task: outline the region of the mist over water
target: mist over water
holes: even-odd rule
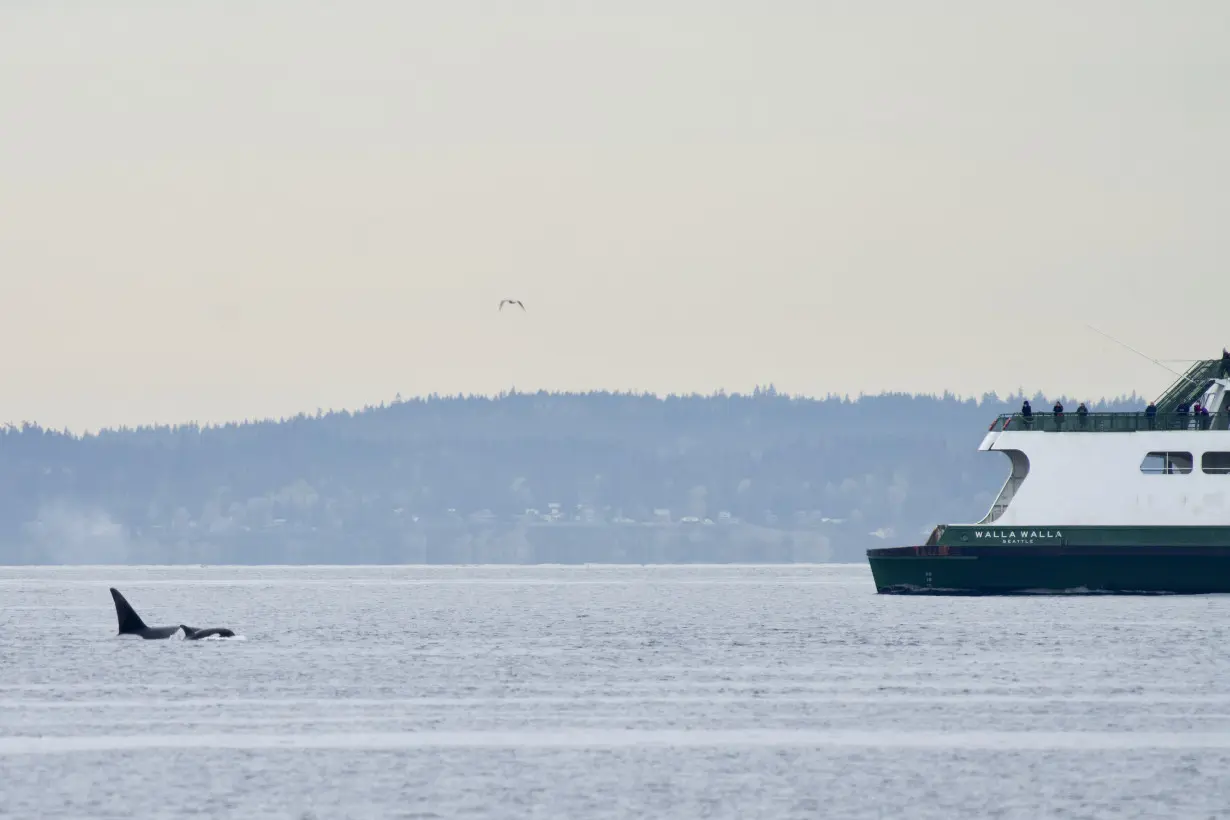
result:
[[[357,817],[595,817],[868,818],[1211,817],[1230,806],[1230,693],[1226,658],[1230,597],[1062,597],[917,599],[876,596],[866,566],[523,567],[37,567],[0,569],[0,816],[7,817]],[[232,627],[244,640],[154,641],[116,637],[109,585],[117,586],[149,623]]]

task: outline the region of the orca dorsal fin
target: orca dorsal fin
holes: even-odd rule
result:
[[[180,624],[179,627],[183,631],[186,638],[190,638],[198,631],[197,629],[184,624]]]
[[[110,588],[116,610],[119,634],[139,633],[147,628],[144,622],[122,595],[114,588]]]

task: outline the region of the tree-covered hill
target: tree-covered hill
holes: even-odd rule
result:
[[[596,392],[584,394],[515,393],[492,397],[425,397],[347,412],[205,427],[190,425],[111,430],[79,437],[23,423],[0,431],[0,562],[378,562],[678,560],[861,560],[866,546],[915,541],[934,523],[981,518],[1006,475],[1007,460],[975,449],[996,414],[1019,408],[1021,398],[885,395],[815,399],[784,396],[769,388],[750,395],[668,396]],[[1096,409],[1140,409],[1145,402],[1134,396],[1090,406]],[[1040,411],[1054,401],[1038,395],[1031,400]]]

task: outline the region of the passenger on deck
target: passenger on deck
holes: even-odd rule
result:
[[[1087,425],[1088,410],[1084,402],[1081,402],[1078,406],[1076,413],[1078,414],[1079,425],[1083,430]]]
[[[1028,400],[1024,400],[1022,407],[1021,412],[1026,428],[1032,426],[1032,409]]]
[[[1197,402],[1193,411],[1198,428],[1203,430],[1208,429],[1210,418],[1207,408]]]
[[[1147,420],[1148,429],[1155,429],[1155,419],[1157,411],[1155,403],[1152,400],[1147,407],[1145,413]]]
[[[1230,352],[1223,348],[1223,352],[1219,374],[1219,378],[1227,378],[1230,374]]]
[[[1064,418],[1064,409],[1062,404],[1058,399],[1053,408],[1053,413],[1057,431],[1062,429]]]
[[[1184,402],[1178,405],[1175,412],[1178,418],[1178,429],[1187,429],[1189,408],[1188,403]]]

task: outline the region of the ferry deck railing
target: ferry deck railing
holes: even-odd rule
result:
[[[1206,416],[1197,416],[1190,413],[1160,413],[1150,416],[1142,412],[1119,412],[1089,413],[1082,416],[1074,412],[1059,414],[1048,412],[1036,412],[1028,419],[1020,413],[1002,414],[991,424],[990,431],[1065,432],[1124,432],[1202,430],[1230,430],[1230,414],[1223,412]]]

